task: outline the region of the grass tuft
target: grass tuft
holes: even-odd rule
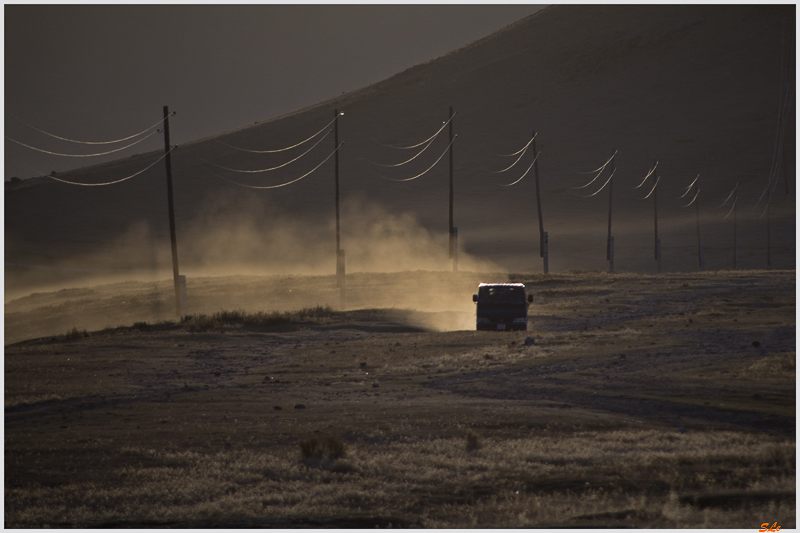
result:
[[[330,435],[321,440],[317,436],[313,436],[307,439],[301,440],[299,443],[303,459],[314,460],[320,460],[324,459],[333,460],[339,459],[345,457],[347,449],[345,443],[337,437]]]
[[[481,448],[482,446],[478,436],[473,430],[468,430],[466,433],[466,449],[469,453],[477,450]]]
[[[288,324],[296,322],[318,321],[329,318],[334,310],[329,306],[316,306],[288,312],[265,312],[261,311],[252,313],[241,310],[223,310],[210,315],[203,314],[189,315],[181,320],[182,325],[191,331],[199,331],[223,328],[229,326],[271,326]]]
[[[72,330],[68,331],[62,338],[64,340],[73,340],[88,337],[90,336],[86,329],[80,330],[73,326]]]

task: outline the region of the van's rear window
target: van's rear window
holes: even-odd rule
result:
[[[525,298],[524,289],[520,287],[508,286],[484,286],[479,288],[479,301],[490,303],[525,303]]]

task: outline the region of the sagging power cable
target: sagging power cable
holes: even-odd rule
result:
[[[605,169],[611,162],[617,154],[619,150],[615,150],[611,157],[600,167],[590,172],[578,172],[582,174],[591,174],[596,173],[596,176],[588,183],[582,186],[578,187],[571,187],[574,189],[581,189],[586,188],[593,184],[599,177]]]
[[[306,155],[322,142],[333,130],[330,130],[310,148],[303,153],[291,160],[287,162],[277,166],[269,168],[254,170],[250,170],[236,169],[223,166],[205,159],[191,152],[193,156],[209,164],[219,168],[233,172],[242,173],[264,173],[276,170],[284,167],[300,159]]]
[[[658,166],[658,162],[657,160],[653,168],[649,170],[649,171],[645,177],[644,177],[640,183],[640,184],[633,188],[634,190],[639,188],[642,187],[647,180],[653,173],[657,167]]]
[[[114,144],[126,141],[140,136],[160,125],[169,117],[163,118],[151,126],[140,132],[130,136],[114,140],[106,141],[84,141],[66,138],[50,133],[30,124],[14,115],[9,115],[13,118],[33,129],[41,133],[50,137],[68,142],[89,145],[97,145]],[[175,115],[174,111],[170,116]]]
[[[386,179],[392,181],[400,182],[404,182],[414,180],[424,175],[428,172],[435,167],[448,151],[456,139],[458,135],[455,135],[447,147],[439,157],[428,169],[421,173],[415,176],[409,178],[401,179],[397,179],[389,178],[385,176],[380,176]]]
[[[35,147],[21,142],[7,136],[4,137],[6,139],[20,145],[36,151],[52,155],[67,157],[96,157],[116,153],[136,145],[148,139],[154,135],[161,132],[161,130],[157,130],[142,138],[125,146],[112,150],[106,152],[90,154],[69,154],[53,152]]]
[[[587,172],[581,171],[574,171],[581,174],[593,174],[597,172],[600,172],[606,168],[606,167],[616,155],[619,151],[617,149],[608,160],[600,167],[599,168],[592,171]]]
[[[98,186],[103,186],[115,184],[123,182],[133,178],[145,172],[160,162],[177,147],[173,146],[157,160],[144,169],[127,177],[109,182],[101,183],[84,183],[68,181],[48,174],[46,177],[60,182],[72,185],[85,186],[91,187]]]
[[[400,163],[394,164],[382,164],[378,163],[368,160],[367,161],[375,165],[389,168],[402,166],[413,161],[428,149],[432,144],[435,140],[438,135],[438,131],[437,134],[432,138],[430,140],[421,151],[409,159]]]
[[[303,179],[311,174],[315,171],[331,158],[340,148],[345,143],[341,141],[334,151],[330,154],[320,163],[313,169],[307,173],[288,182],[276,185],[268,186],[256,186],[245,184],[228,179],[208,169],[205,169],[215,176],[225,181],[242,187],[254,189],[273,189],[287,186],[297,182]]]
[[[684,193],[677,199],[682,199],[688,195],[692,188],[700,177],[699,173],[695,179],[686,189]],[[681,207],[688,207],[692,205],[697,199],[700,191],[699,186],[692,200],[687,204]]]
[[[457,113],[456,111],[448,120],[444,122],[441,128],[433,135],[427,139],[421,142],[414,145],[408,146],[396,146],[379,143],[383,146],[391,148],[404,150],[416,148],[434,140],[438,135],[453,119]]]
[[[209,138],[213,141],[229,148],[244,152],[260,154],[277,153],[290,150],[298,147],[309,142],[318,136],[333,124],[339,116],[343,115],[345,113],[340,113],[339,115],[328,123],[322,128],[311,136],[300,142],[292,145],[281,148],[269,150],[255,150],[247,149],[231,145],[216,138]],[[200,129],[189,121],[184,118],[182,119],[190,125],[190,126],[203,135],[207,137],[212,137]]]
[[[606,187],[613,177],[616,171],[616,169],[614,169],[608,179],[601,188],[596,191],[595,193],[588,195],[578,195],[584,198],[589,198],[594,196],[598,194]],[[601,174],[597,174],[599,175],[594,179],[598,179],[596,178]]]
[[[512,157],[517,155],[526,150],[527,150],[527,147],[531,144],[538,134],[538,132],[536,132],[530,141],[518,151],[511,154],[497,154],[498,156],[503,157]]]
[[[794,45],[791,48],[791,53],[788,69],[783,69],[785,45],[784,47],[785,23],[782,28],[781,41],[781,60],[780,93],[778,119],[777,122],[775,143],[773,151],[773,156],[768,181],[762,193],[757,202],[752,209],[757,208],[772,184],[773,178],[777,185],[778,177],[778,172],[780,168],[783,155],[783,149],[785,129],[785,123],[788,118],[792,100],[791,96],[792,92],[790,89],[791,78],[789,74],[795,51]],[[793,41],[795,35],[793,30]],[[773,192],[770,192],[770,199]]]
[[[739,183],[737,180],[736,185],[725,200],[719,207],[718,209],[723,207],[732,198],[738,187]],[[735,198],[731,208],[727,215],[722,219],[724,220],[728,218],[733,211],[738,200],[738,196]]]
[[[502,173],[507,171],[514,167],[521,159],[524,155],[528,148],[535,139],[535,134],[528,143],[519,151],[512,155],[520,154],[519,156],[510,166],[505,169],[498,171],[489,171],[495,173]],[[536,157],[538,157],[538,153],[537,155]]]
[[[509,187],[514,185],[520,182],[530,171],[533,167],[537,160],[541,152],[537,153],[537,154],[529,167],[521,177],[515,181],[509,184],[498,184],[501,186]]]
[[[686,186],[686,190],[683,195],[682,195],[677,199],[681,199],[688,195],[688,194],[693,186],[697,181],[699,179],[700,175],[698,174],[694,181],[687,187]]]
[[[656,189],[660,180],[660,176],[657,176],[655,183],[653,187],[648,195],[641,199],[644,200],[645,200],[649,198],[653,193]]]

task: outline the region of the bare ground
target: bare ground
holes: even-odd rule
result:
[[[58,335],[5,346],[5,527],[364,527],[507,527],[566,526],[759,528],[764,521],[795,528],[795,271],[747,271],[651,276],[578,273],[548,276],[512,275],[507,278],[525,282],[535,296],[527,333],[470,332],[470,292],[478,274],[354,275],[348,286],[348,303],[361,309],[311,311],[277,320],[254,321],[248,299],[234,299],[246,312],[210,317],[217,294],[292,292],[294,305],[330,304],[338,293],[331,278],[251,279],[240,285],[233,278],[198,280],[194,290],[209,312],[182,322],[140,321],[134,326]],[[6,330],[41,313],[63,325],[53,303],[66,298],[64,291],[6,303]],[[344,458],[302,459],[298,442],[313,435],[332,435],[348,448]],[[118,295],[107,286],[74,296],[85,301],[80,309],[89,315]],[[417,295],[391,305],[379,296],[400,293]],[[127,285],[143,298],[152,285]]]

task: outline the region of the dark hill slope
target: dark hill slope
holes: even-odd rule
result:
[[[551,238],[551,269],[605,269],[608,191],[587,199],[607,177],[584,189],[575,190],[593,177],[579,172],[598,168],[618,149],[614,182],[614,229],[618,270],[653,271],[653,202],[640,200],[651,187],[634,188],[658,159],[659,221],[666,270],[696,269],[695,212],[676,199],[699,173],[701,181],[700,207],[708,268],[732,268],[733,222],[719,206],[738,181],[737,227],[741,269],[766,267],[766,218],[753,208],[765,185],[772,165],[781,96],[782,71],[789,63],[796,7],[727,5],[593,6],[562,5],[548,8],[473,44],[362,89],[288,115],[179,147],[173,154],[176,207],[182,269],[189,272],[214,264],[247,265],[262,268],[333,270],[333,158],[297,184],[270,190],[245,189],[219,178],[266,186],[291,180],[314,168],[334,147],[333,133],[302,160],[266,174],[237,174],[206,163],[241,169],[261,169],[279,165],[302,152],[272,155],[245,153],[229,146],[260,149],[294,144],[332,120],[335,107],[346,113],[339,120],[343,247],[348,250],[348,269],[387,268],[373,256],[386,254],[385,242],[414,259],[412,266],[450,268],[443,242],[448,222],[448,184],[447,155],[427,175],[409,182],[390,182],[380,176],[407,178],[425,171],[447,147],[447,129],[415,161],[394,169],[375,165],[403,162],[417,152],[381,146],[415,144],[433,135],[454,108],[455,220],[466,252],[514,270],[541,270],[533,172],[512,188],[497,185],[517,180],[530,164],[529,154],[507,173],[492,174],[515,160],[496,155],[516,152],[537,132],[544,224]],[[83,188],[48,181],[6,191],[6,262],[55,261],[51,256],[112,259],[114,268],[148,268],[169,263],[164,169],[162,165],[118,186]],[[782,138],[791,192],[787,195],[781,171],[770,214],[774,264],[794,268],[794,217],[795,120],[793,106]],[[159,154],[147,154],[63,175],[66,179],[106,181],[138,171]],[[180,118],[180,102],[173,102],[173,128],[189,127]],[[389,265],[409,267],[393,258]]]

